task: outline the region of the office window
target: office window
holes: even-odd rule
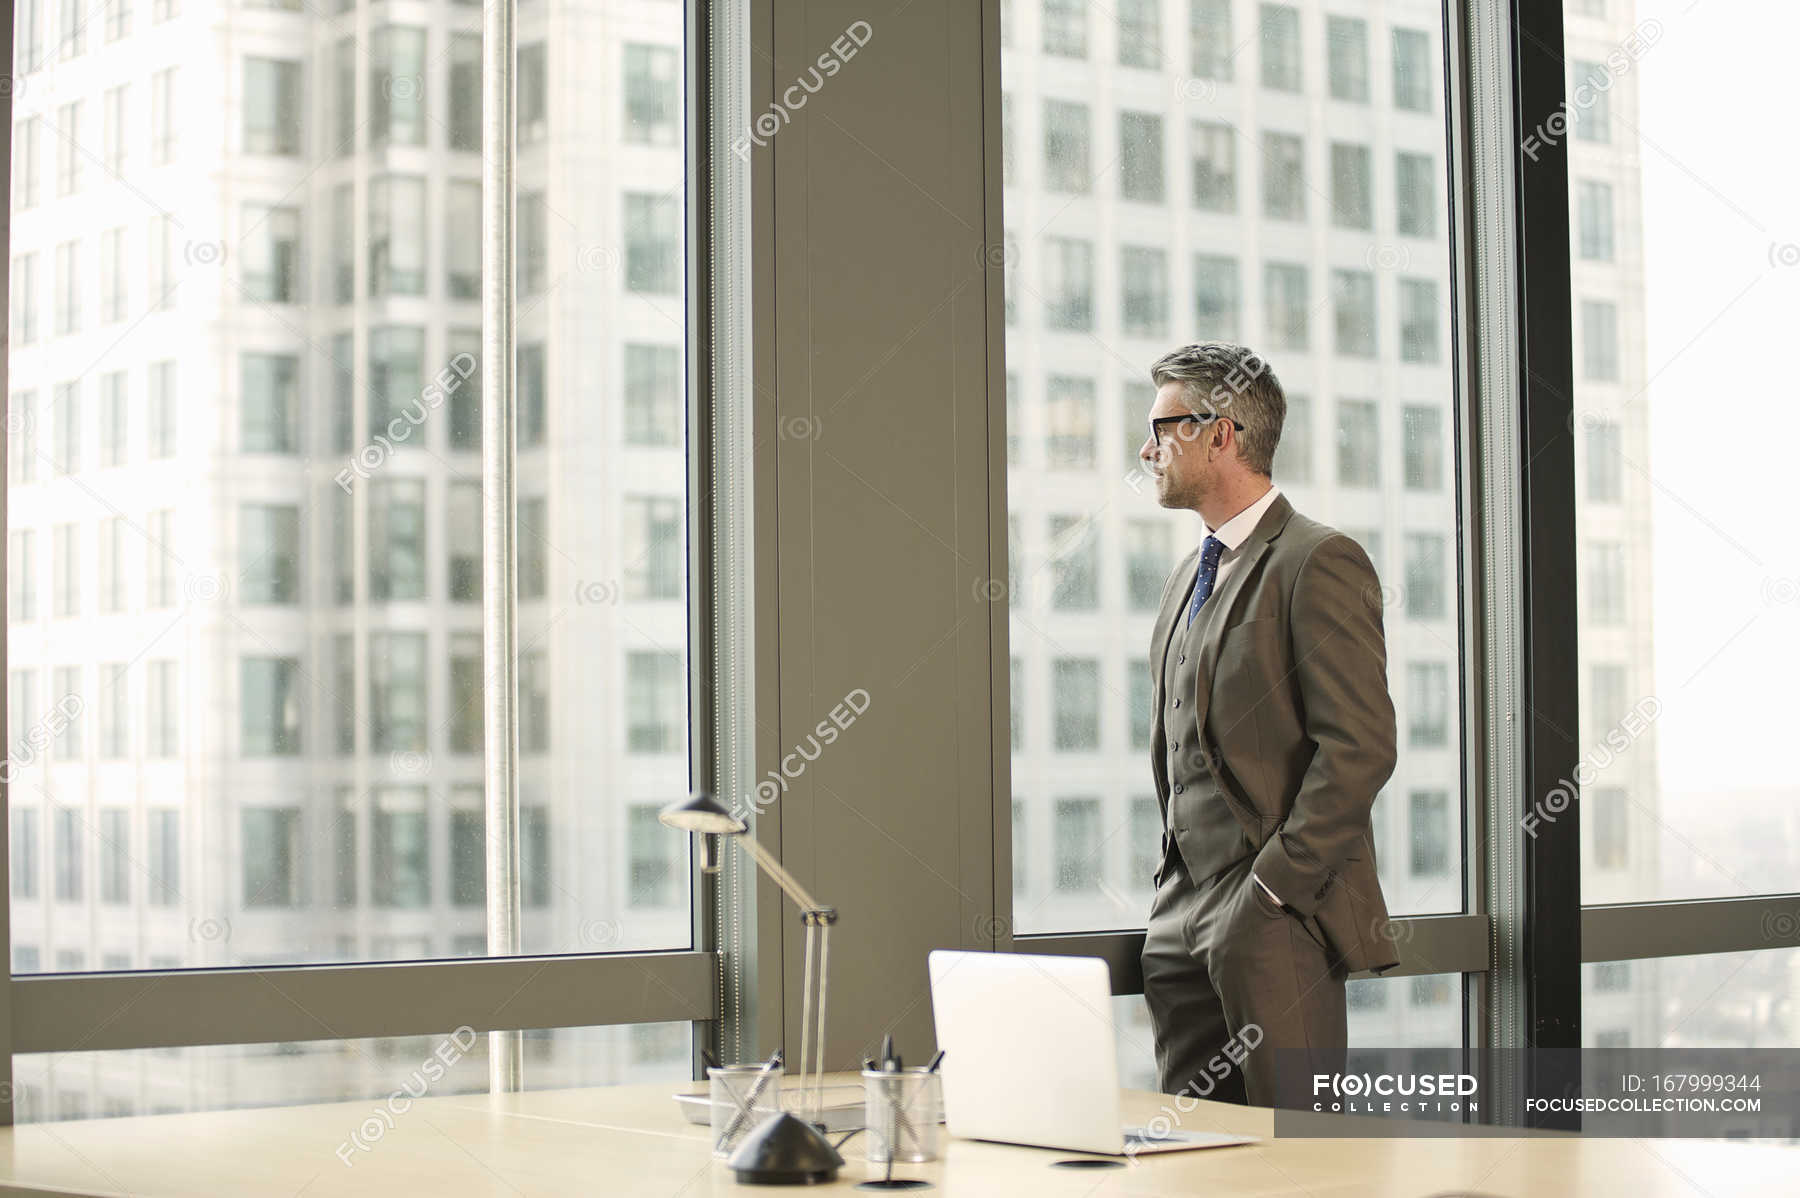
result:
[[[14,345],[29,345],[37,339],[37,306],[39,298],[37,291],[36,253],[25,253],[14,257],[11,264],[10,292],[11,338]]]
[[[474,755],[484,752],[483,649],[480,636],[475,633],[452,633],[450,644],[449,678],[450,682],[449,702],[450,706],[449,748],[452,753]]]
[[[1413,791],[1410,795],[1410,872],[1416,877],[1433,877],[1448,874],[1450,863],[1450,820],[1448,798],[1446,791],[1434,789]]]
[[[1091,189],[1089,110],[1086,104],[1046,98],[1042,109],[1044,153],[1043,185],[1048,191],[1074,194],[1087,194]]]
[[[358,43],[354,35],[338,38],[333,47],[331,67],[332,108],[331,145],[328,151],[332,157],[342,157],[355,152],[357,140],[356,88]],[[457,148],[455,141],[458,132],[455,126],[458,84],[467,86],[471,80],[457,76],[457,66],[464,62],[467,49],[463,41],[474,41],[478,54],[479,38],[453,38],[452,62],[452,148]],[[479,85],[475,82],[473,104],[479,106]]]
[[[81,439],[82,426],[79,382],[57,383],[52,388],[52,469],[57,476],[65,476],[77,473],[81,470]]]
[[[368,295],[424,295],[426,271],[425,179],[414,176],[377,176],[369,181]]]
[[[680,444],[682,395],[680,352],[675,346],[629,343],[624,346],[624,369],[625,439],[628,444],[638,446],[675,446]]]
[[[1416,748],[1445,747],[1448,743],[1449,715],[1449,677],[1446,664],[1442,662],[1412,662],[1407,665],[1407,689],[1405,699],[1408,746]]]
[[[1134,656],[1126,661],[1128,696],[1129,746],[1135,750],[1149,749],[1151,743],[1151,708],[1153,692],[1149,663],[1140,657]]]
[[[109,904],[124,904],[130,901],[133,863],[130,828],[130,813],[124,809],[109,808],[99,811],[98,855],[99,860],[100,901]]]
[[[1438,327],[1439,317],[1437,283],[1431,280],[1403,278],[1399,280],[1400,336],[1401,361],[1413,363],[1436,363],[1440,357]]]
[[[74,523],[59,523],[53,528],[52,547],[52,582],[53,586],[52,615],[58,619],[79,616],[81,609],[81,565],[80,526]]]
[[[426,594],[427,557],[426,552],[425,480],[405,478],[377,478],[369,484],[369,530],[368,549],[370,598],[378,601],[423,599]]]
[[[1396,27],[1393,31],[1392,82],[1396,109],[1430,113],[1438,66],[1432,56],[1429,34],[1423,31]]]
[[[548,561],[545,550],[551,531],[548,525],[546,501],[543,496],[521,496],[518,502],[518,593],[521,600],[542,599],[546,593]]]
[[[146,701],[145,706],[146,756],[155,759],[174,758],[180,747],[179,667],[174,660],[153,660],[146,663]]]
[[[91,152],[84,144],[84,125],[85,107],[81,101],[72,101],[58,106],[54,131],[56,146],[56,193],[58,197],[69,196],[81,190],[84,183],[84,169],[86,157]]]
[[[117,614],[123,611],[125,602],[124,547],[125,517],[113,516],[102,519],[97,526],[97,593],[99,610],[103,614]]]
[[[179,397],[176,387],[176,363],[170,359],[150,363],[146,368],[146,386],[148,398],[146,428],[147,456],[152,459],[165,459],[174,455],[179,419],[178,405]]]
[[[1191,124],[1191,152],[1192,204],[1197,209],[1216,212],[1231,212],[1236,210],[1236,133],[1230,126],[1214,122],[1196,121]]]
[[[1627,584],[1625,549],[1622,543],[1615,541],[1590,540],[1585,547],[1586,568],[1585,585],[1589,622],[1597,626],[1616,626],[1625,624],[1627,600],[1626,592]]]
[[[35,899],[38,895],[39,844],[38,839],[38,811],[14,804],[10,813],[10,863],[11,895],[16,898]]]
[[[372,817],[372,858],[370,875],[373,903],[379,907],[413,908],[429,906],[431,898],[430,845],[426,788],[385,786],[377,789]]]
[[[626,597],[635,600],[668,600],[681,598],[684,569],[683,516],[680,499],[672,496],[625,496],[622,507],[623,527],[622,551]]]
[[[402,447],[424,448],[431,436],[430,422],[415,426],[406,413],[417,414],[421,407],[424,382],[424,328],[412,326],[379,326],[370,330],[368,336],[368,438],[379,439],[398,449]],[[390,436],[390,429],[408,432],[404,440],[398,438],[398,431]]]
[[[1132,608],[1138,611],[1155,611],[1172,561],[1171,530],[1165,522],[1147,520],[1127,521],[1125,545],[1127,594]]]
[[[151,135],[151,162],[153,166],[167,165],[175,161],[179,140],[177,67],[169,67],[151,74],[151,105],[149,114]]]
[[[1606,143],[1610,141],[1610,92],[1614,82],[1605,64],[1581,59],[1570,59],[1571,80],[1568,110],[1575,138],[1592,143]]]
[[[1396,228],[1401,235],[1426,238],[1435,236],[1437,209],[1435,162],[1432,155],[1401,151],[1396,154]]]
[[[1099,553],[1095,522],[1086,516],[1051,516],[1049,523],[1052,591],[1051,607],[1062,610],[1093,610],[1098,604]]]
[[[1361,19],[1327,14],[1326,21],[1327,62],[1330,94],[1333,99],[1365,103],[1369,101],[1369,59],[1367,22]]]
[[[246,205],[244,211],[245,235],[239,240],[244,260],[242,283],[246,297],[255,301],[275,303],[296,303],[299,299],[300,259],[299,255],[300,213],[298,208]]]
[[[1408,490],[1435,491],[1443,488],[1444,449],[1442,411],[1435,406],[1405,405],[1402,410],[1404,484]]]
[[[425,752],[429,747],[426,634],[409,632],[371,632],[368,670],[370,677],[369,727],[371,751],[379,753]]]
[[[370,147],[425,145],[425,30],[417,28],[388,25],[374,28],[370,35],[368,94],[370,107],[369,142]]]
[[[1330,147],[1332,190],[1332,222],[1340,228],[1371,229],[1373,211],[1370,149],[1366,146],[1333,142]]]
[[[245,453],[298,453],[299,360],[290,354],[245,353],[241,356],[241,446]]]
[[[1341,356],[1374,357],[1376,353],[1376,333],[1377,321],[1374,276],[1368,271],[1333,269],[1332,284],[1334,316],[1334,350]]]
[[[301,689],[300,664],[297,658],[245,657],[240,663],[241,692],[239,698],[241,718],[240,750],[245,757],[294,756],[301,752],[301,707],[305,697]]]
[[[68,902],[80,901],[83,896],[83,827],[80,812],[71,808],[53,807],[54,896],[57,901]]]
[[[122,83],[109,88],[103,93],[102,114],[102,165],[108,175],[115,179],[124,177],[130,157],[130,144],[126,129],[132,113],[130,85]],[[32,170],[36,169],[34,146],[32,152]]]
[[[446,535],[448,540],[447,595],[452,601],[470,603],[479,602],[481,595],[482,561],[481,487],[478,481],[454,480],[449,485]]]
[[[1046,384],[1046,465],[1052,469],[1091,469],[1095,462],[1097,395],[1093,379],[1056,375],[1051,375]]]
[[[1628,803],[1626,789],[1616,786],[1595,786],[1584,789],[1581,804],[1591,839],[1590,859],[1594,867],[1603,870],[1624,869],[1629,863]]]
[[[657,818],[658,808],[651,804],[634,804],[627,809],[628,875],[628,904],[633,907],[668,907],[676,904],[675,885],[678,869],[672,853],[683,843],[679,838],[670,837]]]
[[[448,388],[446,434],[450,450],[478,451],[481,447],[482,379],[480,364],[482,349],[481,332],[477,329],[451,329],[446,332],[447,357],[453,369],[453,389]],[[468,377],[457,380],[454,373],[469,368]]]
[[[132,708],[130,689],[132,676],[126,663],[114,661],[100,664],[97,670],[100,690],[97,719],[98,725],[98,755],[101,760],[123,760],[130,755],[130,732]]]
[[[35,392],[29,391],[15,391],[10,396],[7,410],[8,426],[8,480],[14,483],[28,483],[38,478],[37,462],[39,454],[37,431],[38,416]]]
[[[682,748],[685,740],[686,695],[680,654],[665,651],[633,650],[626,653],[626,685],[625,689],[626,747],[631,753],[676,753]]]
[[[1447,564],[1444,536],[1440,534],[1408,532],[1405,536],[1405,615],[1415,619],[1442,619],[1446,613],[1445,597]]]
[[[661,195],[628,193],[624,196],[626,244],[626,289],[632,292],[677,295],[681,287],[680,207]]]
[[[1372,488],[1379,484],[1380,447],[1377,405],[1371,400],[1341,400],[1337,406],[1337,478],[1339,486]]]
[[[1264,265],[1264,334],[1272,349],[1306,350],[1309,346],[1310,332],[1310,307],[1307,266],[1300,264],[1271,262]]]
[[[1302,88],[1298,9],[1289,6],[1264,3],[1260,5],[1259,22],[1261,60],[1261,84],[1267,88],[1297,92]]]
[[[1022,799],[1015,797],[1011,800],[1012,818],[1012,833],[1015,846],[1028,846],[1030,842],[1029,833],[1029,809]],[[1016,897],[1029,893],[1031,857],[1028,852],[1015,851],[1012,856],[1013,893]]]
[[[1116,5],[1118,24],[1118,63],[1123,66],[1157,69],[1161,64],[1161,0],[1120,0]]]
[[[35,670],[14,668],[8,674],[8,711],[17,714],[16,720],[9,713],[8,728],[12,741],[14,754],[21,759],[36,759],[37,751],[26,737],[37,724],[40,714],[38,698],[38,676]]]
[[[159,509],[150,513],[148,520],[149,534],[146,539],[146,606],[153,608],[165,608],[174,606],[176,595],[178,548],[174,540],[174,509]]]
[[[1055,801],[1054,835],[1055,887],[1058,892],[1074,893],[1098,890],[1101,880],[1103,859],[1100,851],[1104,843],[1100,828],[1100,800],[1096,798],[1060,798]]]
[[[679,86],[681,77],[677,52],[675,47],[628,43],[623,47],[625,114],[625,140],[648,144],[674,144],[678,141],[680,108]]]
[[[1059,658],[1052,660],[1053,744],[1057,752],[1094,752],[1100,748],[1100,684],[1099,661],[1089,658]]]
[[[1615,420],[1584,420],[1586,452],[1586,501],[1592,503],[1619,503],[1622,499],[1622,452],[1621,427]]]
[[[486,888],[485,861],[486,844],[484,811],[478,807],[453,810],[450,815],[451,903],[460,906],[478,906],[485,903]],[[479,787],[457,787],[458,796],[470,802],[479,802],[481,795]]]
[[[327,293],[332,301],[338,304],[353,302],[356,293],[355,264],[359,242],[355,219],[354,185],[347,183],[333,187],[330,196],[330,227]],[[467,232],[457,228],[452,219],[452,238]]]
[[[1283,485],[1308,484],[1314,481],[1315,474],[1314,465],[1313,406],[1310,398],[1304,394],[1288,393],[1286,414],[1272,465],[1272,477]]]
[[[81,284],[80,245],[78,241],[65,241],[56,246],[53,303],[54,333],[60,336],[80,331],[81,323]]]
[[[1304,149],[1300,135],[1266,131],[1263,135],[1262,172],[1263,213],[1267,218],[1298,221],[1305,219],[1305,194]]]
[[[40,143],[37,117],[30,117],[15,123],[13,145],[13,206],[16,212],[27,210],[39,203],[39,153]]]
[[[1163,829],[1162,814],[1157,800],[1154,796],[1140,795],[1130,799],[1129,834],[1130,840],[1128,854],[1130,870],[1127,882],[1134,889],[1148,891],[1162,858],[1161,838]]]
[[[301,152],[302,84],[301,64],[296,61],[248,57],[244,60],[243,135],[245,153],[269,155],[297,155]],[[382,83],[378,80],[372,83],[377,94],[382,92]]]
[[[1158,336],[1165,334],[1168,321],[1168,271],[1167,254],[1163,249],[1125,245],[1121,249],[1121,286],[1120,329],[1129,335]]]
[[[303,900],[302,879],[304,844],[300,831],[301,815],[297,809],[250,807],[241,811],[241,836],[243,860],[243,903],[246,908],[298,906]]]
[[[1578,180],[1576,184],[1577,230],[1579,257],[1584,260],[1610,262],[1614,260],[1613,191],[1611,183],[1590,180]]]
[[[51,703],[69,716],[57,732],[52,747],[54,758],[64,761],[79,761],[83,759],[85,750],[83,733],[86,709],[82,666],[59,666],[54,668]]]
[[[124,320],[127,316],[128,300],[126,230],[122,227],[103,231],[100,240],[100,322],[110,324]]]
[[[346,632],[332,635],[331,692],[328,698],[333,716],[333,744],[337,755],[346,757],[355,755],[358,723],[358,689],[356,677],[356,637],[354,633]]]
[[[519,141],[522,146],[544,141],[548,132],[547,98],[548,94],[547,49],[544,41],[522,43],[518,48],[516,109]]]
[[[1233,58],[1237,47],[1232,30],[1230,0],[1190,0],[1189,10],[1190,28],[1190,70],[1196,78],[1223,82],[1233,80]]]
[[[1042,0],[1042,17],[1043,51],[1047,54],[1077,58],[1087,57],[1087,21],[1085,0]]]
[[[1052,330],[1087,331],[1093,327],[1093,247],[1090,241],[1061,237],[1045,237],[1042,264],[1044,273],[1045,325]]]
[[[1153,113],[1121,112],[1119,120],[1120,187],[1122,198],[1145,203],[1162,203],[1165,195],[1164,180],[1163,122],[1161,116]]]
[[[481,277],[481,187],[479,181],[451,181],[446,188],[446,222],[450,233],[445,247],[446,293],[449,299],[479,300]]]
[[[1582,366],[1582,379],[1589,381],[1617,381],[1619,377],[1618,308],[1613,302],[1583,299],[1579,301]]]
[[[1589,678],[1588,715],[1590,723],[1588,740],[1597,742],[1608,732],[1620,726],[1627,713],[1627,676],[1625,666],[1615,663],[1595,663],[1590,667]]]
[[[1235,259],[1209,254],[1196,254],[1194,258],[1195,318],[1195,334],[1201,338],[1235,341],[1239,338],[1239,288],[1238,265]]]
[[[517,240],[516,283],[521,296],[534,296],[544,292],[547,281],[548,257],[548,216],[544,192],[522,192],[516,199]]]
[[[298,507],[291,505],[245,504],[240,507],[239,581],[242,602],[254,604],[297,604],[300,600],[299,566],[301,554]]]

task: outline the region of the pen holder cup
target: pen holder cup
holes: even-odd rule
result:
[[[871,1163],[934,1161],[941,1155],[943,1128],[941,1074],[920,1067],[894,1071],[864,1070],[866,1158]]]
[[[711,1124],[713,1155],[720,1158],[728,1157],[751,1130],[782,1109],[780,1100],[783,1068],[778,1065],[766,1073],[760,1064],[709,1067]]]

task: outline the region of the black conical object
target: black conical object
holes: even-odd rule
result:
[[[727,1161],[727,1166],[734,1171],[740,1184],[786,1185],[816,1185],[832,1182],[845,1161],[815,1126],[787,1111],[768,1118],[749,1133]]]

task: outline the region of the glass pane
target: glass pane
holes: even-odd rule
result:
[[[1770,1],[1740,5],[1735,19],[1671,0],[1565,5],[1569,127],[1535,132],[1537,140],[1565,138],[1569,154],[1580,662],[1579,767],[1584,903],[1606,903],[1794,891],[1800,868],[1791,745],[1800,696],[1780,681],[1787,664],[1800,659],[1800,548],[1786,519],[1791,444],[1800,433],[1800,415],[1766,384],[1788,370],[1781,353],[1800,306],[1800,250],[1788,227],[1800,184],[1782,156],[1768,156],[1741,126],[1703,119],[1690,104],[1692,79],[1730,70],[1736,111],[1785,111],[1793,104],[1782,37],[1800,31],[1800,10]],[[1731,453],[1697,452],[1696,398],[1738,433]],[[1541,797],[1529,819],[1554,820],[1567,801],[1561,789]]]
[[[468,956],[485,953],[484,693],[496,675],[482,658],[481,7],[441,4],[357,20],[347,6],[154,4],[77,43],[56,34],[73,7],[16,5],[7,528],[14,965],[20,971],[168,968]],[[688,844],[652,816],[687,790],[682,6],[636,0],[616,6],[597,42],[582,12],[525,4],[519,16],[518,506],[522,948],[533,953],[689,946]]]
[[[21,1055],[15,1058],[15,1118],[22,1123],[341,1102],[384,1102],[400,1088],[413,1095],[445,1096],[488,1092],[487,1034],[453,1030],[444,1034],[370,1039]],[[691,1023],[652,1024],[524,1031],[525,1089],[532,1090],[653,1082],[686,1083],[691,1072]],[[342,1150],[350,1166],[367,1147],[348,1141],[326,1146],[328,1153]],[[346,1137],[358,1125],[347,1120]]]
[[[1299,512],[1349,535],[1377,571],[1399,762],[1374,802],[1371,833],[1387,904],[1394,915],[1460,910],[1463,853],[1454,402],[1441,13],[1433,4],[1271,4],[1232,0],[1170,4],[1137,4],[1003,7],[1008,429],[1015,931],[1033,933],[1143,926],[1164,822],[1152,774],[1150,705],[1163,660],[1148,644],[1170,574],[1206,533],[1195,511],[1163,509],[1139,455],[1155,391],[1148,368],[1167,351],[1208,338],[1237,340],[1265,359],[1285,390],[1286,413],[1273,452],[1272,479]],[[1226,754],[1229,768],[1247,773],[1262,763]]]
[[[1619,1048],[1786,1048],[1800,1046],[1800,1025],[1796,1024],[1792,1003],[1794,970],[1800,960],[1792,948],[1587,964],[1583,966],[1583,1042],[1585,1046]]]

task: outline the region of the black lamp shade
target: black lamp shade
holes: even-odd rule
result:
[[[832,1182],[845,1161],[816,1127],[786,1111],[768,1118],[749,1133],[726,1163],[736,1173],[738,1184],[784,1185],[816,1185]]]
[[[730,835],[741,835],[747,831],[746,825],[708,793],[698,792],[686,799],[667,806],[658,813],[660,822],[671,828],[691,833],[704,833]]]

